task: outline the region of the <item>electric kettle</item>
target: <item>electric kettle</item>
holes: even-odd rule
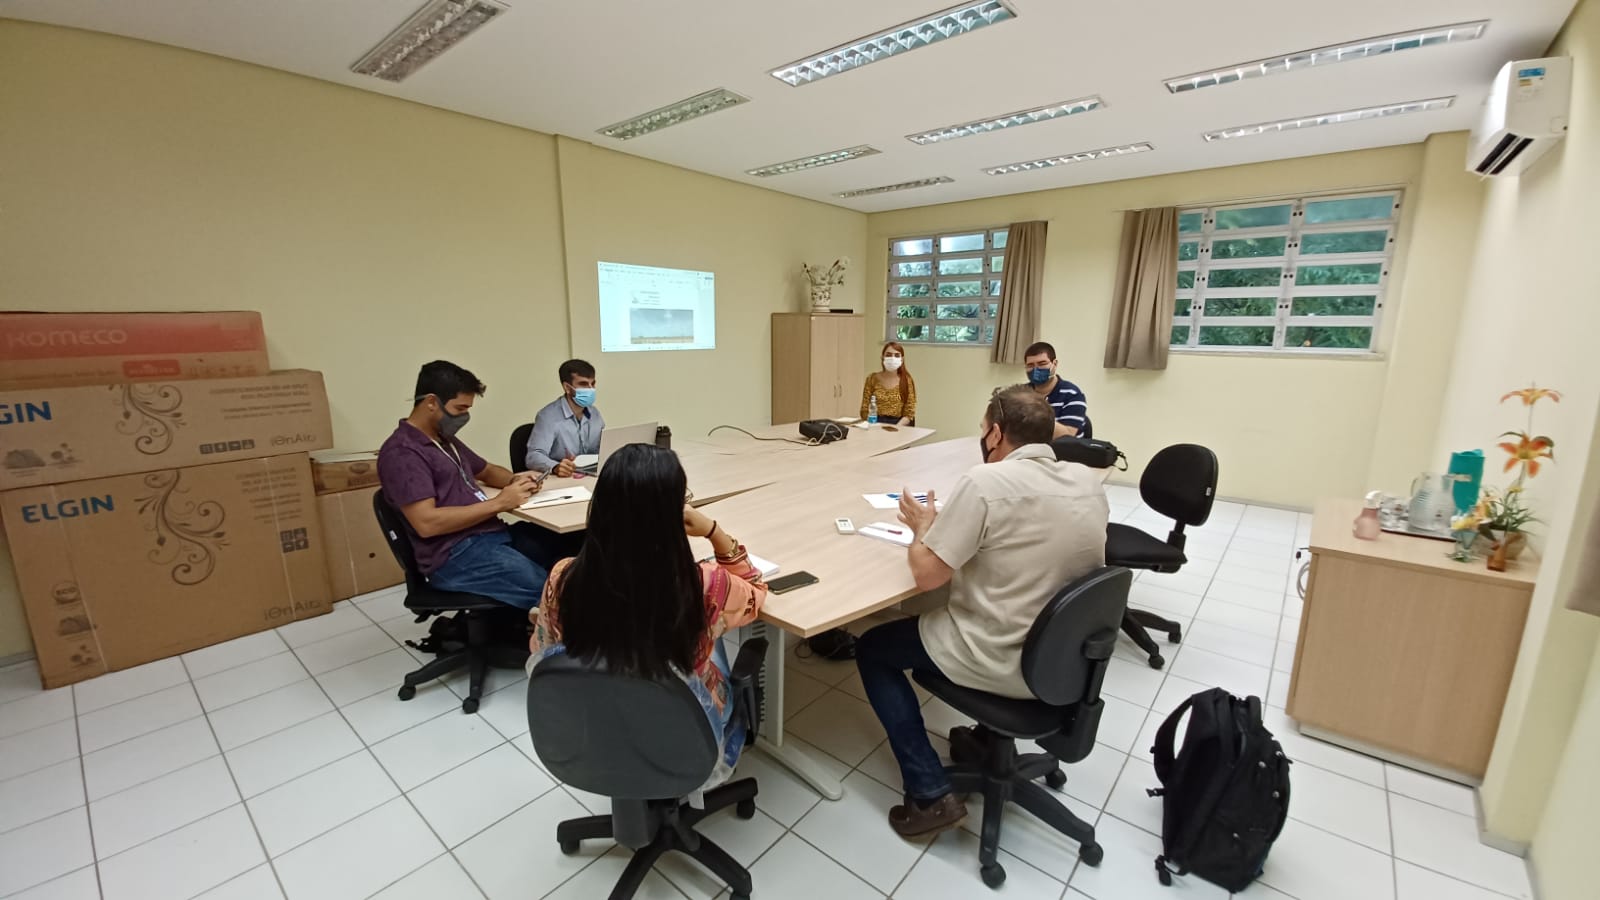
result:
[[[1410,529],[1446,535],[1450,532],[1450,524],[1456,508],[1452,490],[1459,476],[1435,473],[1423,473],[1412,481],[1408,517]]]

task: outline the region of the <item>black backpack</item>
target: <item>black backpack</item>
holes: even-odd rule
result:
[[[1263,723],[1260,698],[1239,699],[1218,687],[1192,695],[1167,718],[1158,730],[1153,751],[1155,771],[1163,787],[1147,793],[1163,798],[1163,854],[1154,861],[1162,885],[1171,885],[1171,875],[1193,873],[1234,893],[1242,890],[1261,874],[1269,851],[1286,821],[1290,793],[1289,760]],[[1175,732],[1185,712],[1191,715],[1181,749],[1174,753]]]

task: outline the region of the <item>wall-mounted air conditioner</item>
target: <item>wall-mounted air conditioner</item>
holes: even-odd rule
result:
[[[1529,167],[1567,133],[1571,83],[1572,61],[1567,56],[1509,62],[1498,72],[1478,123],[1471,135],[1466,169],[1485,176],[1516,175]]]

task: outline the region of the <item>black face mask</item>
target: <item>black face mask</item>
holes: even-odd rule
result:
[[[443,402],[439,402],[440,420],[437,426],[441,436],[447,439],[454,437],[470,420],[470,411],[452,415],[448,412]]]
[[[982,459],[985,464],[989,463],[994,448],[989,448],[986,443],[987,434],[995,428],[992,425],[990,429],[980,436],[980,450],[982,455]]]

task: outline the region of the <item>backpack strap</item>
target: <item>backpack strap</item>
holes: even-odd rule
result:
[[[1175,756],[1174,745],[1177,726],[1184,714],[1194,707],[1197,698],[1205,695],[1197,694],[1186,699],[1167,717],[1157,731],[1152,749],[1154,768],[1159,781],[1164,785],[1168,783],[1173,768]]]

